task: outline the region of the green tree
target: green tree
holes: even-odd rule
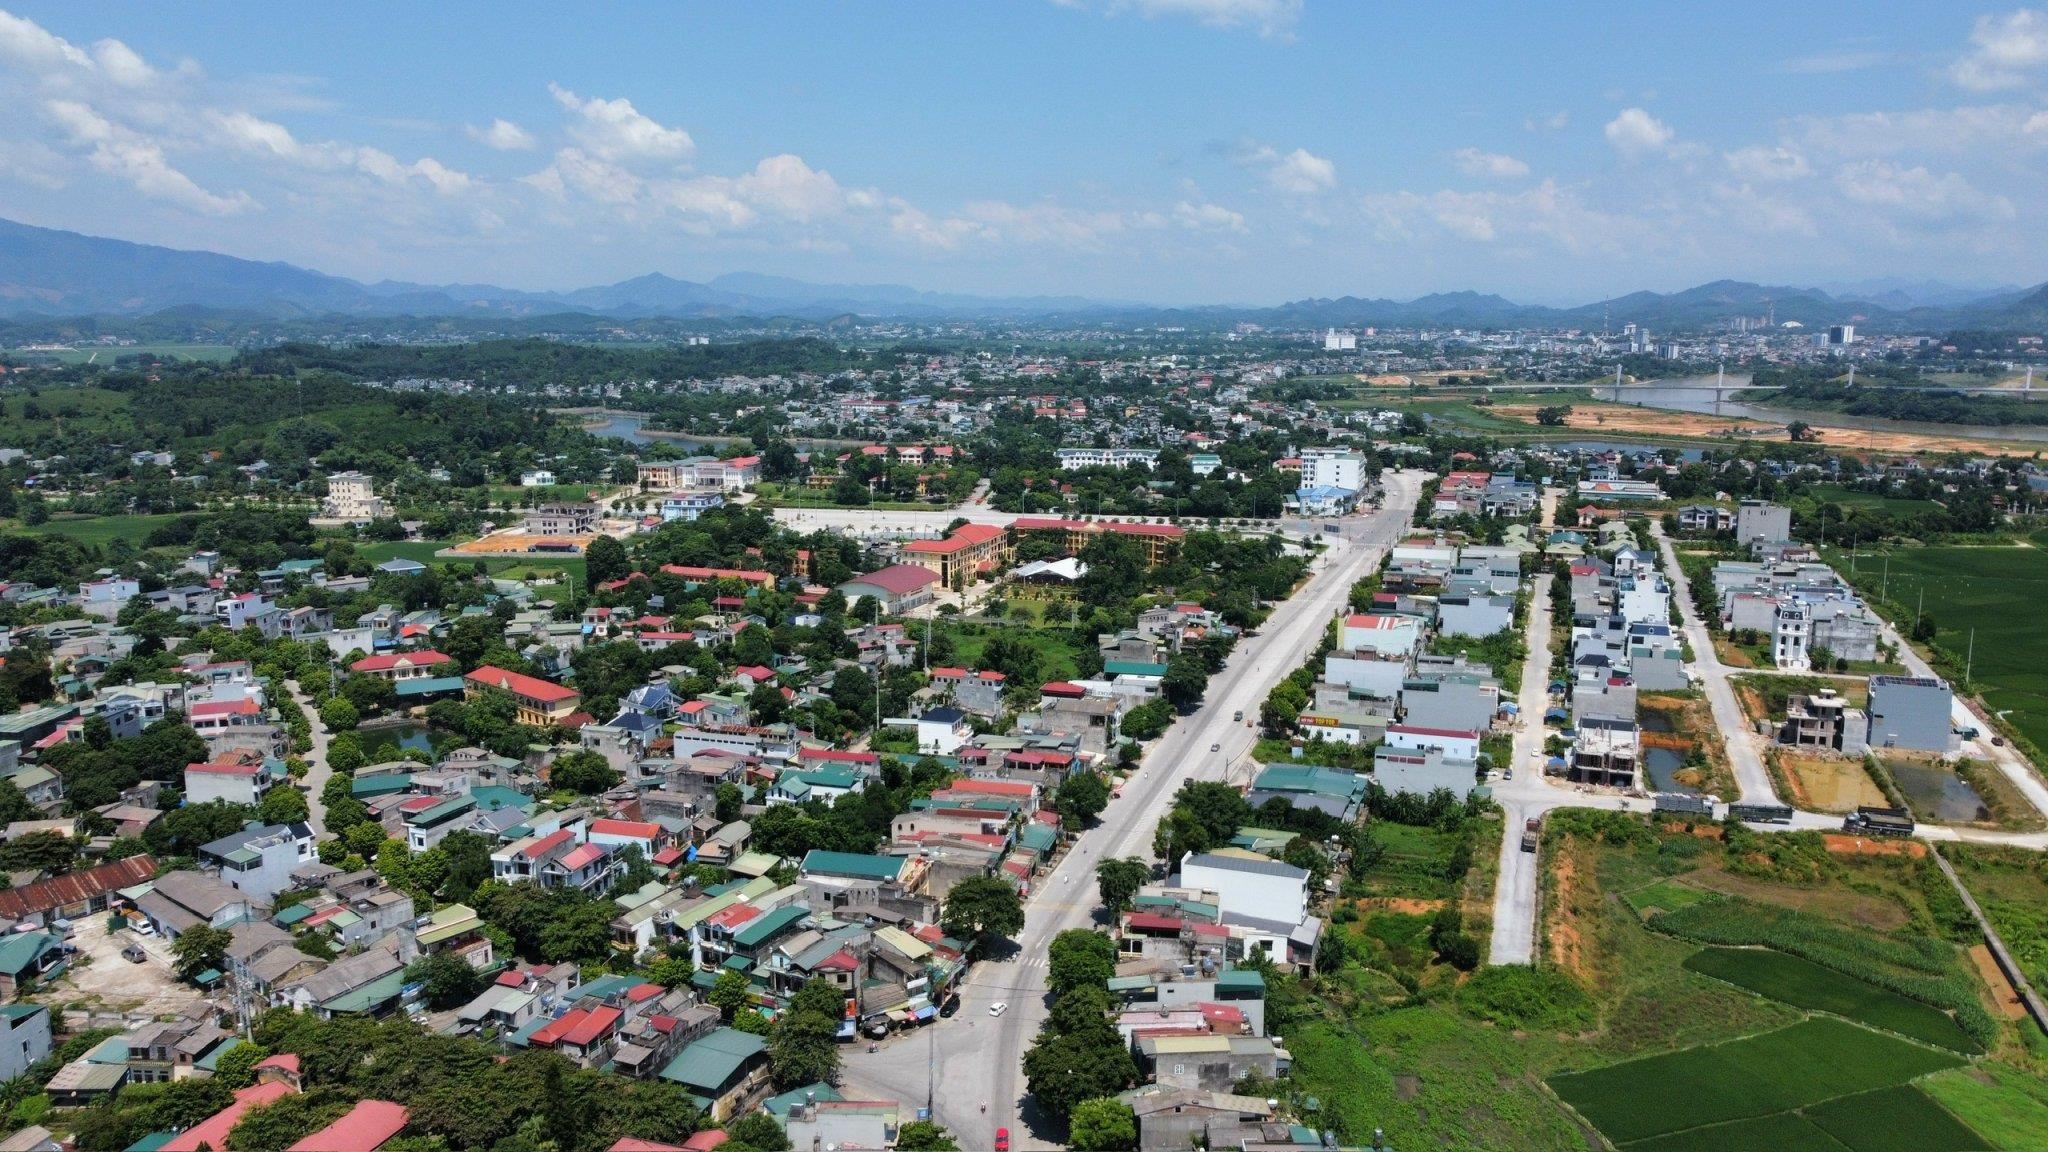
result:
[[[551,786],[585,795],[596,795],[617,786],[622,780],[621,775],[597,752],[579,749],[561,755],[548,768],[548,778]]]
[[[1206,667],[1200,658],[1193,653],[1181,652],[1171,657],[1160,685],[1162,697],[1181,713],[1186,714],[1199,705],[1205,692],[1208,676]]]
[[[1101,1097],[1082,1101],[1073,1107],[1069,1120],[1069,1146],[1079,1152],[1126,1152],[1137,1147],[1138,1131],[1135,1114],[1128,1105],[1112,1097]]]
[[[931,1120],[915,1120],[901,1126],[895,1146],[896,1152],[959,1152],[957,1143],[947,1129]]]
[[[172,946],[175,973],[179,979],[190,982],[209,969],[219,971],[225,968],[227,948],[232,944],[232,936],[227,930],[202,924],[191,927],[178,935]]]
[[[763,1111],[750,1113],[725,1125],[727,1140],[718,1147],[733,1149],[737,1152],[790,1152],[791,1143],[781,1123]]]
[[[836,987],[824,980],[812,980],[801,988],[788,1009],[775,1022],[768,1034],[768,1051],[773,1079],[778,1088],[786,1090],[817,1082],[835,1083],[839,1074],[838,1029],[844,1017],[845,995]]]
[[[739,786],[729,781],[722,781],[717,786],[714,793],[714,815],[721,823],[729,823],[739,819],[742,815],[744,803],[744,794]]]
[[[322,703],[319,709],[319,714],[322,724],[331,731],[338,732],[354,731],[360,722],[360,713],[357,707],[344,697],[333,697]]]
[[[228,1050],[217,1059],[215,1075],[231,1088],[237,1089],[251,1085],[254,1077],[254,1066],[271,1054],[267,1048],[245,1041]]]
[[[1056,998],[1084,985],[1106,987],[1108,980],[1115,974],[1116,946],[1106,934],[1089,929],[1068,929],[1057,934],[1048,948],[1049,968],[1048,987]]]
[[[600,534],[585,546],[584,557],[588,581],[592,588],[599,584],[623,578],[630,574],[631,569],[624,545],[618,539]]]
[[[430,1007],[437,1010],[458,1006],[474,999],[484,986],[483,976],[475,967],[450,953],[436,952],[423,955],[406,968],[406,981],[422,984],[422,993]]]
[[[1107,807],[1110,797],[1110,788],[1101,774],[1092,770],[1076,770],[1060,785],[1055,793],[1053,808],[1061,815],[1063,824],[1071,830],[1078,830],[1101,814]]]
[[[719,1009],[725,1020],[729,1023],[738,1011],[750,1004],[750,979],[743,973],[725,968],[719,974],[706,998],[709,1004]]]
[[[1106,989],[1081,985],[1058,999],[1025,1058],[1026,1082],[1037,1101],[1055,1118],[1064,1119],[1084,1100],[1115,1095],[1137,1080],[1137,1070],[1128,1046],[1108,1019],[1110,1000]]]
[[[276,786],[263,796],[257,807],[258,818],[267,824],[288,824],[308,819],[309,808],[306,796],[295,786]]]
[[[1549,427],[1561,427],[1567,424],[1572,411],[1571,406],[1546,406],[1538,409],[1537,414],[1537,422],[1541,425]]]
[[[1025,925],[1023,908],[1017,889],[1003,878],[977,876],[968,878],[955,885],[948,894],[940,918],[940,926],[949,935],[968,942],[977,950],[985,950],[997,941],[1014,935]]]
[[[1103,905],[1113,914],[1118,913],[1126,908],[1141,886],[1150,879],[1150,867],[1135,858],[1118,859],[1105,859],[1096,866],[1098,889]]]

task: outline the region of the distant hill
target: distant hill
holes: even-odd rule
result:
[[[855,316],[913,319],[952,317],[1064,318],[1219,325],[1240,320],[1299,326],[1551,327],[1613,330],[1631,322],[1657,333],[1713,328],[1742,315],[1798,321],[1809,327],[1852,321],[1871,331],[1957,327],[2038,328],[2048,324],[2048,286],[1976,292],[1928,282],[1876,281],[1871,296],[1723,280],[1672,293],[1638,292],[1571,308],[1528,305],[1476,291],[1437,293],[1406,301],[1352,297],[1303,299],[1274,307],[1216,306],[1177,309],[1072,296],[991,297],[926,291],[899,284],[825,284],[737,271],[701,283],[653,273],[612,284],[561,291],[532,292],[481,284],[363,283],[281,263],[256,262],[210,252],[171,249],[0,220],[0,317],[141,317],[181,308],[269,317],[394,316],[529,320],[566,314],[627,320],[781,318],[827,322]]]

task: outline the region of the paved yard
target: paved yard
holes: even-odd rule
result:
[[[199,991],[174,980],[168,943],[159,937],[143,937],[125,930],[110,934],[107,930],[107,917],[103,912],[75,920],[72,942],[78,949],[78,958],[71,970],[39,997],[51,1003],[81,1003],[100,1010],[155,1016],[176,1013],[204,999]],[[150,958],[142,964],[133,963],[121,957],[121,949],[131,942],[142,944]]]

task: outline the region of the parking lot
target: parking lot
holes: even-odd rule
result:
[[[77,918],[70,941],[78,950],[71,969],[49,989],[52,999],[84,1002],[96,1009],[154,1017],[178,1012],[204,999],[198,990],[177,982],[172,975],[172,958],[168,943],[159,937],[144,937],[126,930],[109,934],[105,913]],[[121,950],[129,943],[140,943],[149,957],[141,964],[122,958]]]

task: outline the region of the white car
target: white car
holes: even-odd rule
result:
[[[133,929],[138,935],[147,936],[153,936],[155,933],[154,925],[150,922],[145,920],[134,922]]]
[[[989,1014],[992,1017],[999,1017],[1005,1013],[1008,1007],[1007,1002],[998,1001],[990,1005]]]

